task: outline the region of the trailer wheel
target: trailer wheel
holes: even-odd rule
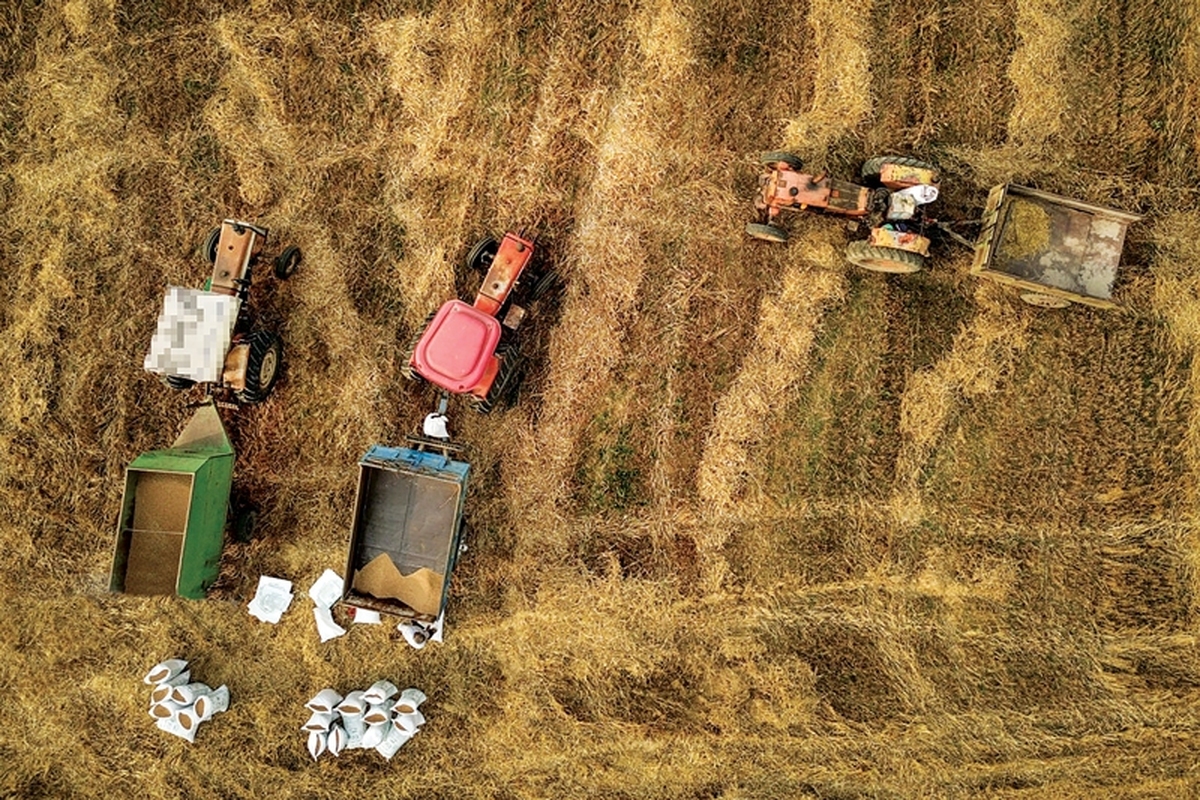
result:
[[[498,251],[499,245],[493,237],[489,236],[482,239],[474,245],[467,255],[467,264],[470,269],[485,272],[489,269]]]
[[[201,254],[205,261],[210,264],[215,263],[219,241],[220,239],[221,227],[218,226],[209,232],[201,245]]]
[[[757,239],[770,242],[781,243],[786,243],[788,240],[788,234],[784,229],[770,224],[748,223],[745,228],[745,232],[750,236]]]
[[[247,543],[251,541],[257,524],[257,510],[251,506],[234,512],[232,531],[234,541],[241,543]]]
[[[765,164],[775,164],[781,162],[785,164],[790,168],[797,171],[801,169],[803,165],[801,159],[789,152],[783,151],[768,151],[761,154],[759,158],[760,163]]]
[[[924,265],[924,257],[917,253],[893,248],[871,246],[867,241],[861,240],[849,243],[844,254],[850,263],[871,271],[901,274],[920,272]]]
[[[423,377],[413,368],[412,361],[416,348],[432,320],[436,316],[436,312],[430,312],[410,340],[404,352],[400,369],[401,375],[405,378],[412,381],[424,381]]]
[[[1020,294],[1020,299],[1027,304],[1037,307],[1047,309],[1060,309],[1070,307],[1071,301],[1067,299],[1047,294],[1035,292],[1024,292]]]
[[[273,390],[282,370],[282,341],[277,335],[269,331],[261,330],[252,332],[247,338],[249,349],[245,380],[245,388],[234,393],[241,403],[254,404],[264,402]]]
[[[878,184],[883,167],[888,164],[931,170],[934,172],[935,180],[940,179],[940,172],[935,165],[917,159],[900,156],[882,156],[871,158],[864,162],[860,172],[862,179],[874,185]]]
[[[295,272],[302,259],[302,254],[299,247],[292,245],[285,249],[274,261],[274,273],[277,279],[285,280],[291,277]]]

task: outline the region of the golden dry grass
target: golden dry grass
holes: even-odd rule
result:
[[[0,408],[0,598],[0,797],[399,797],[450,798],[1185,797],[1197,794],[1200,426],[1194,365],[1200,338],[1196,205],[1200,144],[1200,17],[1184,3],[1104,0],[752,5],[740,0],[306,2],[298,5],[58,0],[0,8],[0,260],[9,290],[0,308],[0,358],[8,377]],[[484,418],[455,406],[453,430],[470,448],[469,545],[454,578],[446,644],[413,652],[388,628],[360,629],[321,645],[303,596],[274,628],[244,611],[260,573],[309,584],[326,568],[343,569],[357,457],[414,429],[433,398],[397,375],[404,345],[431,306],[474,288],[461,260],[475,239],[512,228],[530,232],[567,287],[532,323],[534,360],[516,405]],[[234,492],[261,507],[256,540],[226,546],[218,584],[205,602],[109,595],[105,588],[124,468],[139,452],[169,444],[188,416],[182,399],[139,370],[163,288],[204,279],[196,243],[223,216],[256,219],[271,228],[271,249],[298,242],[306,259],[292,281],[256,283],[256,311],[287,343],[285,381],[267,404],[228,416],[238,456]],[[898,151],[938,160],[945,172],[942,216],[970,218],[993,183],[1012,180],[1147,214],[1130,232],[1116,312],[1039,313],[967,274],[968,254],[938,242],[929,270],[910,276],[867,275],[841,263],[845,227],[829,216],[792,217],[787,247],[745,239],[758,151],[786,146],[844,178],[868,155]],[[325,684],[345,689],[384,677],[428,691],[428,726],[390,765],[367,753],[312,764],[299,731],[304,700]],[[203,680],[230,685],[234,704],[189,746],[154,730],[144,712],[144,669],[166,656],[187,656]]]

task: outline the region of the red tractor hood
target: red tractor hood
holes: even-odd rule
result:
[[[484,378],[501,337],[501,325],[498,320],[459,300],[451,300],[444,304],[430,323],[415,349],[412,361],[416,371],[428,381],[453,393],[471,392]]]

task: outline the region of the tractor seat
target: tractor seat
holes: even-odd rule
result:
[[[413,362],[416,371],[428,381],[454,394],[469,392],[480,383],[486,373],[501,337],[501,324],[497,319],[460,300],[451,300],[444,304],[431,321],[414,351]]]

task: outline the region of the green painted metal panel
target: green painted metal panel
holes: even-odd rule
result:
[[[232,477],[234,459],[232,455],[210,456],[195,475],[186,535],[184,540],[177,591],[180,596],[195,599],[203,599],[208,588],[218,577]]]
[[[170,449],[143,453],[128,466],[109,583],[112,591],[142,594],[175,594],[200,600],[218,575],[235,455],[216,410],[213,405],[201,406]]]

